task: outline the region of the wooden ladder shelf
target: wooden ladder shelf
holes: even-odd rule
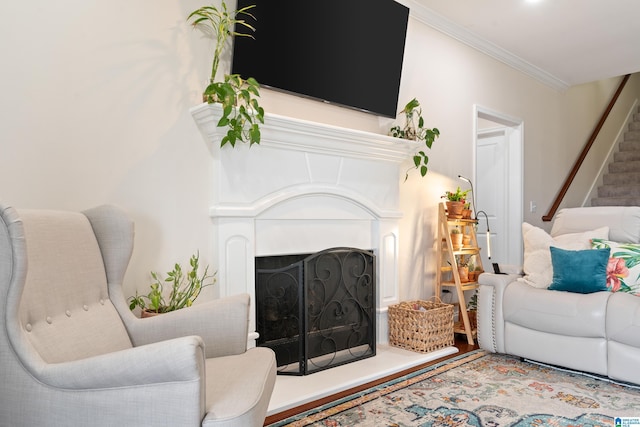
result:
[[[440,203],[439,208],[437,251],[438,264],[436,275],[435,295],[441,298],[443,287],[454,287],[459,305],[459,320],[454,326],[454,332],[466,334],[468,343],[473,346],[477,328],[472,328],[466,306],[464,291],[478,289],[478,280],[462,281],[458,268],[460,264],[469,262],[470,257],[475,256],[475,266],[482,270],[482,262],[476,236],[476,228],[477,220],[448,218],[444,203]],[[451,235],[452,229],[457,229],[464,235],[471,236],[468,244],[461,247],[454,247]]]

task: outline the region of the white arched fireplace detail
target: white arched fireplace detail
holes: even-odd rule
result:
[[[377,343],[387,343],[387,307],[398,302],[398,239],[399,221],[402,215],[399,209],[400,164],[416,150],[415,143],[375,134],[267,114],[262,130],[262,140],[259,146],[218,147],[225,130],[215,126],[221,114],[218,106],[203,104],[190,110],[212,153],[214,190],[209,214],[212,219],[212,244],[215,258],[212,263],[218,271],[218,285],[221,296],[247,292],[255,302],[255,257],[316,252],[333,247],[350,247],[373,250],[377,259],[376,309]],[[255,338],[255,308],[251,309],[249,338],[252,345]]]

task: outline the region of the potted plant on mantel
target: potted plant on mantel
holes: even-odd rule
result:
[[[254,78],[250,77],[245,80],[238,74],[225,74],[223,81],[216,81],[216,76],[222,53],[229,41],[229,36],[254,38],[251,34],[236,31],[236,26],[240,26],[255,32],[254,27],[243,19],[242,16],[254,18],[250,11],[256,5],[250,5],[237,10],[230,11],[223,0],[219,9],[214,5],[204,6],[192,12],[187,19],[196,28],[212,33],[216,44],[214,52],[210,81],[203,94],[203,100],[208,103],[220,103],[222,107],[222,116],[217,125],[219,127],[228,127],[227,134],[221,139],[221,147],[228,143],[234,148],[237,141],[247,142],[251,145],[260,143],[261,136],[260,129],[260,123],[264,123],[264,109],[258,104],[259,90],[259,84]]]
[[[392,127],[389,133],[391,136],[415,141],[421,141],[425,144],[427,148],[431,149],[433,142],[439,137],[440,133],[437,128],[430,129],[425,127],[420,104],[417,98],[413,98],[404,108],[399,114],[404,114],[405,120],[405,124],[403,128],[398,125]],[[412,169],[419,169],[422,177],[426,175],[428,171],[427,165],[429,158],[423,149],[413,155],[414,166],[407,171],[405,177],[405,182],[408,178],[408,172]]]
[[[199,252],[190,257],[190,265],[191,269],[185,274],[180,264],[176,263],[173,270],[167,272],[167,277],[163,280],[159,274],[152,271],[151,275],[154,280],[150,285],[150,292],[146,295],[139,295],[137,291],[135,296],[129,298],[129,309],[134,310],[137,306],[142,310],[141,317],[150,317],[159,314],[177,310],[186,307],[190,307],[199,295],[202,289],[215,283],[215,276],[217,272],[212,275],[208,275],[208,266],[205,268],[203,273],[199,276]],[[170,284],[171,288],[167,299],[163,293],[165,283]],[[209,283],[205,283],[208,279],[214,279]]]

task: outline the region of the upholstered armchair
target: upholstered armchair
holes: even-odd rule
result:
[[[104,206],[81,213],[39,210],[18,210],[0,203],[0,426],[262,426],[275,381],[276,364],[273,352],[265,348],[247,348],[249,295],[240,295],[216,300],[148,319],[139,319],[129,311],[121,286],[133,247],[134,228],[131,220],[116,207]]]

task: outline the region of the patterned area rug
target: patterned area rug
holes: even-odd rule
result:
[[[614,426],[614,417],[640,417],[640,389],[628,387],[593,377],[529,363],[510,356],[490,354],[477,350],[392,381],[270,425],[270,427],[325,426],[385,426],[458,427],[548,426],[567,427],[590,426]]]

